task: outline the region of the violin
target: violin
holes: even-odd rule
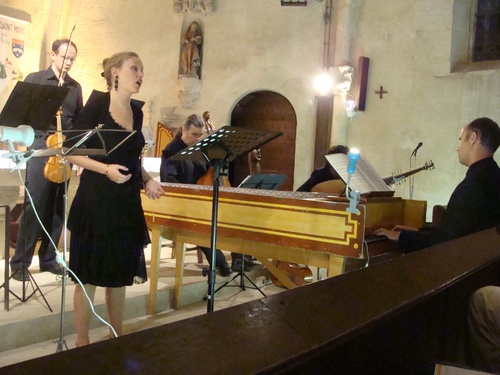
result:
[[[61,183],[67,181],[71,175],[71,167],[65,159],[60,155],[50,156],[44,167],[44,175],[47,180],[56,183]],[[56,133],[48,137],[46,141],[46,147],[53,149],[61,149],[65,138],[62,133],[61,117],[62,113],[62,108],[60,108],[56,116]],[[63,60],[63,64],[59,73],[58,82],[58,87],[61,87],[64,82],[64,78],[63,74],[64,70],[64,66],[67,60],[67,55],[71,45],[72,35],[76,25],[74,25],[69,38]]]
[[[71,174],[71,168],[68,162],[60,155],[50,156],[46,163],[44,169],[44,175],[46,179],[52,182],[57,183],[61,183],[66,181],[70,178]],[[60,108],[56,116],[56,133],[49,136],[46,141],[46,147],[53,149],[60,149],[66,137],[62,134],[61,117],[61,110]]]
[[[293,283],[299,286],[302,286],[311,283],[313,279],[312,271],[306,266],[301,266],[295,263],[288,262],[284,261],[274,260],[272,262],[274,266],[284,272]],[[273,275],[271,275],[271,280],[273,284],[279,287],[286,287]]]

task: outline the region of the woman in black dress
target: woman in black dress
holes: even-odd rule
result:
[[[84,145],[90,149],[101,149],[104,143],[107,156],[69,156],[68,161],[84,168],[68,219],[68,227],[71,232],[70,253],[70,268],[85,286],[85,290],[93,301],[96,286],[106,287],[106,302],[111,326],[110,337],[121,335],[125,294],[125,286],[147,281],[143,248],[150,242],[140,198],[140,191],[143,187],[149,198],[158,199],[163,192],[161,186],[149,176],[141,166],[140,158],[145,141],[141,131],[143,116],[142,110],[131,101],[131,95],[139,92],[143,77],[143,65],[137,54],[132,52],[120,52],[103,61],[103,74],[108,86],[108,92],[87,103],[73,129],[92,129],[103,123],[99,136],[94,135]],[[89,345],[89,324],[91,310],[81,285],[77,284],[74,296],[74,316],[77,333],[76,346]],[[72,280],[77,281],[72,274]]]

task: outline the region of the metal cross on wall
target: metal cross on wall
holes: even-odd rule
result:
[[[383,89],[383,85],[382,87],[381,85],[379,91],[375,91],[376,94],[379,94],[379,98],[382,99],[383,99],[383,95],[389,93]]]

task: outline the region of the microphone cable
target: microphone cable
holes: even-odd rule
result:
[[[23,179],[19,167],[17,170],[22,185],[30,201],[33,208],[33,211],[42,229],[48,238],[55,250],[57,261],[63,266],[65,270],[70,272],[81,286],[83,290],[84,294],[88,301],[92,312],[100,321],[110,328],[113,333],[115,337],[119,337],[112,325],[100,316],[95,310],[93,303],[91,299],[88,295],[84,285],[74,272],[67,266],[66,262],[52,238],[43,224],[40,218],[35,206],[31,195],[28,188],[27,188]],[[68,182],[64,182],[65,184]]]

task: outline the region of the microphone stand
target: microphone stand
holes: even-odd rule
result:
[[[9,311],[9,303],[8,298],[9,292],[21,302],[27,302],[38,291],[40,294],[50,312],[54,312],[53,311],[39,286],[28,269],[23,266],[11,274],[9,278],[8,273],[9,266],[8,261],[8,255],[6,254],[5,282],[0,287],[0,288],[5,287],[5,300],[4,304],[5,310]],[[31,152],[20,152],[15,150],[12,140],[7,139],[6,142],[8,147],[9,153],[3,156],[10,158],[17,166],[19,169],[20,163],[29,160],[25,156]],[[18,273],[22,273],[22,295],[20,296],[11,290],[9,288],[9,280],[14,277]],[[22,257],[23,265],[26,265],[26,249],[24,248]],[[31,294],[27,295],[27,291],[29,284],[31,284],[32,290]],[[26,220],[23,220],[23,225],[24,231],[26,234]],[[28,164],[26,164],[26,176],[28,176]],[[24,236],[24,247],[26,247],[26,236]],[[25,186],[27,195],[29,192],[27,186]],[[23,212],[26,209],[25,204],[23,204]],[[6,232],[6,238],[8,238],[8,232]],[[28,278],[26,281],[26,275]]]
[[[409,198],[410,200],[413,199],[414,183],[414,176],[410,176],[409,179]],[[410,157],[410,169],[408,170],[413,170],[413,169],[416,164],[416,157],[418,146],[412,153]]]
[[[67,269],[66,264],[67,242],[67,219],[68,215],[67,211],[68,205],[68,179],[65,178],[64,184],[63,207],[64,212],[63,219],[63,243],[62,264],[63,268],[62,277],[61,306],[60,323],[60,331],[59,340],[57,340],[57,347],[56,352],[61,352],[65,348],[67,351],[68,347],[64,338],[64,331],[63,329],[64,325],[66,293],[66,289]],[[65,165],[68,163],[67,159],[63,156],[60,162]],[[65,172],[66,174],[66,170],[64,167]],[[57,248],[56,253],[57,255]]]
[[[56,352],[60,352],[68,348],[64,336],[65,305],[66,297],[67,263],[66,265],[67,243],[67,233],[68,211],[68,179],[65,179],[64,186],[64,195],[63,199],[64,203],[63,237],[63,246],[62,259],[61,263],[63,267],[61,301],[60,326],[59,338],[57,341],[57,345]],[[74,152],[78,147],[83,144],[96,133],[100,136],[99,132],[104,124],[100,124],[96,128],[89,131],[82,136],[82,138],[71,147],[65,151],[61,148],[61,162],[67,164],[68,162],[66,156],[73,154],[82,154],[79,152]],[[89,150],[84,149],[82,153],[88,155],[94,153]],[[110,152],[120,145],[134,133],[133,131],[132,134],[127,137],[117,146],[112,150]],[[58,260],[60,255],[56,250],[56,256]],[[95,151],[104,153],[104,150],[92,150]]]

